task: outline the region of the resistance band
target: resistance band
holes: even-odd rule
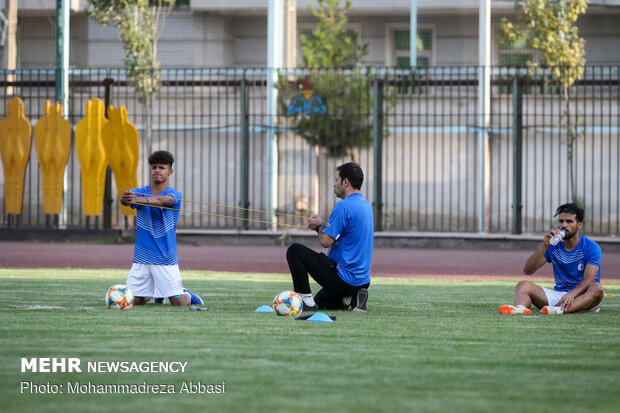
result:
[[[184,199],[181,199],[181,201],[185,202],[201,204],[232,209],[269,214],[294,217],[295,218],[305,219],[308,217],[294,214],[283,213],[277,212],[273,212],[262,210],[246,208],[233,206],[218,204],[200,201],[196,201]],[[133,195],[139,195],[143,196],[148,197],[160,196],[160,195],[155,195],[143,193],[137,193],[137,192]],[[163,197],[174,199],[177,199],[170,196],[161,195]]]
[[[180,209],[143,203],[134,202],[134,204],[157,208],[173,210],[183,212],[194,213],[209,216],[234,219],[252,222],[271,224],[275,224],[270,221],[253,219],[219,214],[210,213],[199,211]],[[247,211],[284,216],[288,216],[303,219],[307,218],[304,216],[284,213],[272,212],[261,210],[238,207],[205,202],[183,199],[180,201],[200,204]],[[275,223],[276,225],[308,230],[309,228],[293,224]],[[136,193],[133,194],[148,197],[160,196],[160,195],[155,195],[143,193]],[[161,195],[163,197],[174,199],[172,196]]]

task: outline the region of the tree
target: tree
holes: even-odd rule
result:
[[[159,63],[157,57],[157,42],[163,30],[165,19],[175,5],[175,0],[88,0],[90,6],[88,15],[103,25],[112,25],[118,28],[125,52],[125,66],[128,77],[134,86],[140,102],[146,103],[159,91],[160,82]]]
[[[318,148],[324,148],[329,157],[342,157],[349,154],[353,160],[357,160],[356,148],[369,146],[372,142],[370,114],[373,103],[371,86],[372,78],[369,74],[363,73],[359,66],[368,49],[368,44],[358,44],[357,33],[346,29],[347,14],[351,7],[351,0],[347,0],[344,9],[338,10],[339,0],[318,0],[320,6],[316,10],[311,4],[308,11],[319,20],[316,29],[309,34],[301,35],[301,50],[305,67],[309,69],[311,74],[294,82],[289,82],[286,77],[281,77],[278,83],[280,106],[286,113],[291,100],[299,94],[299,87],[303,84],[312,86],[310,91],[306,85],[303,90],[321,99],[325,106],[323,113],[299,111],[290,114],[296,132],[312,145]],[[310,98],[306,98],[307,104]]]
[[[368,43],[358,45],[357,38],[358,34],[354,31],[347,30],[346,25],[348,21],[347,14],[351,7],[351,0],[347,0],[344,10],[336,10],[340,0],[319,0],[319,6],[318,11],[310,4],[308,8],[311,14],[319,20],[317,27],[311,34],[305,34],[301,36],[301,48],[305,66],[310,68],[327,67],[349,67],[356,66],[368,52]]]
[[[502,19],[502,26],[505,37],[504,41],[513,42],[519,40],[523,40],[532,48],[540,51],[542,66],[550,71],[555,79],[562,86],[565,109],[563,117],[563,127],[566,137],[569,174],[569,197],[576,202],[573,161],[573,155],[574,143],[577,137],[584,137],[583,129],[578,121],[572,121],[569,88],[583,77],[585,62],[585,41],[578,35],[578,29],[575,24],[581,14],[586,12],[588,0],[516,0],[515,5],[520,17],[520,24],[515,25],[507,19]],[[538,69],[538,65],[534,62],[527,62],[533,72]]]

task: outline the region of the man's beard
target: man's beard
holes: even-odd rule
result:
[[[566,236],[565,234],[564,240],[568,240],[575,236],[577,232],[576,231],[572,233],[571,233],[568,231],[566,231]]]

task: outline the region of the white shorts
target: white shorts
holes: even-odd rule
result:
[[[567,292],[559,291],[552,290],[544,287],[542,287],[546,296],[549,306],[556,306],[559,301]],[[599,312],[601,307],[602,302],[597,305],[589,310],[583,311],[584,312]]]
[[[135,296],[149,298],[153,297],[158,298],[163,298],[177,296],[183,294],[183,285],[178,264],[174,265],[157,265],[137,263],[133,263],[126,283],[132,290]]]

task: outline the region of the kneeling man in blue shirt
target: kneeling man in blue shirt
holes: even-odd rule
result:
[[[370,282],[370,272],[374,241],[374,228],[372,208],[360,191],[363,180],[363,172],[360,166],[350,161],[336,168],[334,179],[334,194],[343,201],[337,202],[327,222],[317,215],[310,216],[307,223],[309,228],[317,232],[319,241],[322,246],[329,249],[327,255],[315,251],[296,242],[287,249],[287,260],[291,272],[295,292],[299,293],[302,298],[304,311],[316,311],[320,309],[349,309],[358,312],[365,312]],[[310,288],[308,274],[323,288],[313,297]]]

